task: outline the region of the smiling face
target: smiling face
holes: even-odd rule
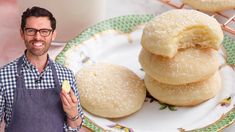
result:
[[[51,26],[50,19],[49,21],[48,17],[37,17],[31,16],[33,17],[28,17],[26,20],[26,24],[23,32],[21,28],[21,36],[25,43],[25,45],[27,49],[27,53],[26,53],[28,57],[31,56],[38,57],[43,56],[47,56],[47,53],[50,47],[52,41],[55,39],[56,33],[57,32],[53,31],[48,35],[50,36],[43,37],[45,36],[41,36],[39,31],[37,31],[35,35],[31,36],[26,34],[25,28],[30,28],[38,30],[43,29],[52,29]]]

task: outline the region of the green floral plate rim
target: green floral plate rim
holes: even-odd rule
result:
[[[144,24],[152,19],[154,16],[153,14],[150,14],[146,15],[129,15],[117,17],[103,21],[95,25],[88,28],[73,39],[67,43],[63,50],[57,55],[55,61],[63,65],[65,64],[65,54],[68,50],[74,46],[78,45],[83,42],[94,36],[98,33],[100,33],[107,30],[114,30],[119,31],[124,33],[128,33],[130,32],[138,26]],[[213,123],[207,126],[193,130],[189,130],[195,132],[211,132],[220,131],[235,122],[235,108],[233,105],[233,109],[232,109],[221,117],[220,119]],[[223,43],[223,46],[226,52],[226,56],[225,57],[228,65],[230,65],[234,67],[235,63],[235,41],[231,38],[225,35]],[[93,131],[98,132],[107,131],[95,123],[93,122],[85,116],[85,120],[83,125]],[[179,131],[186,131],[182,128],[180,128]]]

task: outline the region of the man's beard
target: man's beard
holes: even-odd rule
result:
[[[37,56],[41,56],[48,52],[50,46],[49,42],[48,44],[44,41],[32,40],[31,42],[30,40],[28,44],[27,42],[26,48],[27,46],[27,51],[31,53],[32,55]],[[44,47],[42,49],[38,49],[34,48],[33,43],[37,43],[38,42],[42,43]]]

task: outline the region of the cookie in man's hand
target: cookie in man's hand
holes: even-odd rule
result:
[[[62,90],[63,90],[67,93],[69,93],[71,89],[71,88],[70,84],[68,80],[64,80],[62,84]]]

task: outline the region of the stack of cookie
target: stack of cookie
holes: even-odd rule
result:
[[[153,20],[146,24],[142,37],[141,42],[143,48],[139,56],[140,63],[146,73],[144,79],[147,90],[153,97],[164,103],[165,103],[177,106],[192,106],[203,102],[215,96],[221,88],[221,79],[218,70],[219,64],[217,58],[217,52],[223,39],[223,33],[219,23],[213,18],[205,14],[195,10],[177,9],[179,10],[171,10],[157,16]]]

